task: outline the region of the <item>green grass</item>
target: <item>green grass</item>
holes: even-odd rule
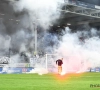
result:
[[[94,88],[90,87],[90,84],[100,84],[100,73],[85,73],[81,74],[69,74],[62,76],[54,74],[39,75],[37,74],[0,74],[0,90],[100,90],[100,86],[99,88]]]

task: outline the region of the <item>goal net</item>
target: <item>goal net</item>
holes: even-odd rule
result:
[[[57,70],[56,63],[57,58],[58,60],[57,56],[59,55],[55,54],[46,54],[46,68],[49,72],[53,72],[57,71],[56,68]]]

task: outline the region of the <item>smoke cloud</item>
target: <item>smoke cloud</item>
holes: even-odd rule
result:
[[[19,0],[19,1],[7,3],[1,3],[0,8],[0,38],[1,36],[0,45],[1,45],[0,49],[3,49],[1,50],[0,51],[0,55],[3,56],[8,56],[10,57],[12,61],[11,60],[12,65],[14,63],[25,62],[29,62],[29,58],[33,56],[34,56],[34,51],[35,51],[34,47],[35,41],[35,33],[34,29],[36,28],[38,33],[37,36],[38,41],[37,46],[39,54],[42,54],[42,57],[46,52],[50,52],[54,50],[51,50],[53,45],[54,45],[54,40],[52,45],[51,46],[52,41],[52,40],[50,41],[51,43],[49,43],[49,36],[53,37],[51,38],[56,37],[53,35],[48,33],[49,26],[53,24],[60,15],[60,12],[57,10],[61,3],[63,3],[63,0]],[[48,46],[48,48],[44,48],[47,46]]]
[[[34,36],[35,31],[34,33],[35,24],[38,28],[37,29],[38,35],[37,40],[38,38],[38,45],[37,43],[38,48],[38,52],[41,52],[39,53],[43,58],[41,59],[45,60],[46,59],[42,56],[46,53],[52,54],[56,54],[55,56],[51,55],[52,57],[48,59],[48,62],[51,63],[51,64],[53,68],[49,68],[49,64],[48,66],[49,70],[54,72],[58,70],[56,68],[55,61],[59,58],[64,58],[63,71],[64,72],[81,72],[86,71],[87,68],[92,67],[96,67],[100,66],[100,59],[99,61],[100,55],[99,56],[100,48],[100,40],[99,35],[100,37],[100,31],[97,30],[93,28],[89,31],[84,30],[82,31],[77,31],[72,33],[70,29],[67,26],[64,32],[64,30],[62,31],[62,35],[52,34],[47,31],[48,30],[50,25],[53,24],[60,15],[60,13],[57,9],[63,1],[64,0],[21,0],[17,2],[12,2],[9,4],[2,4],[0,7],[0,12],[1,10],[0,17],[0,55],[3,56],[7,56],[9,53],[9,51],[12,59],[13,59],[13,63],[22,62],[25,60],[25,62],[28,62],[29,57],[33,56],[34,52],[34,41],[35,43]],[[45,66],[45,62],[44,64],[41,60],[40,63],[41,64],[44,66]],[[40,70],[36,69],[37,72]],[[40,68],[42,67],[37,66]],[[12,8],[13,5],[13,10]]]
[[[100,32],[100,31],[99,31],[94,28],[93,28],[89,31],[79,31],[72,33],[71,34],[71,30],[67,27],[66,26],[66,31],[64,32],[66,32],[62,37],[62,42],[61,40],[59,46],[56,51],[56,52],[58,56],[59,57],[61,58],[62,57],[64,58],[63,71],[64,72],[83,72],[87,70],[89,68],[99,67],[100,65],[100,59],[99,61],[100,55],[100,37],[99,39],[100,34],[99,34]]]
[[[16,12],[27,11],[31,20],[31,22],[34,22],[40,25],[45,28],[49,28],[47,27],[52,24],[54,21],[55,20],[59,17],[60,14],[58,10],[57,10],[61,3],[63,3],[63,0],[47,0],[49,1],[45,0],[21,0],[17,2],[12,4],[14,8],[14,9]]]
[[[30,0],[19,0],[19,1],[7,3],[1,3],[0,8],[0,32],[1,38],[0,43],[1,43],[4,41],[5,45],[3,47],[2,43],[0,49],[1,48],[5,48],[6,51],[1,51],[0,53],[1,57],[3,55],[9,56],[8,55],[10,51],[11,56],[18,54],[23,53],[25,57],[25,53],[29,53],[28,55],[30,56],[34,54],[34,41],[35,43],[34,36],[35,32],[34,31],[35,26],[39,28],[36,28],[38,32],[38,41],[39,41],[37,45],[40,52],[41,50],[39,43],[43,41],[43,40],[45,41],[46,34],[48,34],[48,31],[45,31],[50,27],[48,26],[55,22],[58,17],[59,17],[60,13],[57,9],[59,6],[60,8],[60,4],[63,3],[63,0]],[[42,46],[45,47],[46,43],[43,43]],[[6,37],[8,37],[7,40],[3,40]],[[6,44],[6,48],[5,46]],[[46,51],[45,49],[44,51]]]

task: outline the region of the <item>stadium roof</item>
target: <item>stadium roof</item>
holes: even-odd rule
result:
[[[100,6],[95,5],[82,2],[75,0],[75,2],[72,1],[74,0],[69,0],[69,3],[68,1],[64,3],[64,5],[61,10],[61,15],[57,22],[59,23],[56,23],[58,27],[59,25],[64,26],[68,26],[66,25],[71,26],[76,26],[86,24],[88,24],[92,26],[100,26]]]
[[[53,25],[58,27],[59,26],[64,27],[62,26],[67,26],[67,25],[71,27],[77,26],[79,25],[88,24],[92,26],[100,26],[100,6],[94,5],[89,3],[81,2],[81,0],[80,1],[78,0],[65,0],[65,4],[64,2],[63,5],[62,10],[61,8],[57,9],[61,11],[61,15],[59,19],[56,21],[58,22]],[[0,0],[1,3],[6,3],[18,1],[20,0]]]

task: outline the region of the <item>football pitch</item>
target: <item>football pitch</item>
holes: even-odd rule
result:
[[[100,78],[100,73],[95,73],[91,72],[91,73],[71,74],[73,73],[64,75],[63,76],[55,74],[47,74],[43,75],[33,74],[0,74],[0,90],[100,90]],[[95,87],[91,85],[95,85],[97,84],[99,85],[97,88],[97,86]]]

